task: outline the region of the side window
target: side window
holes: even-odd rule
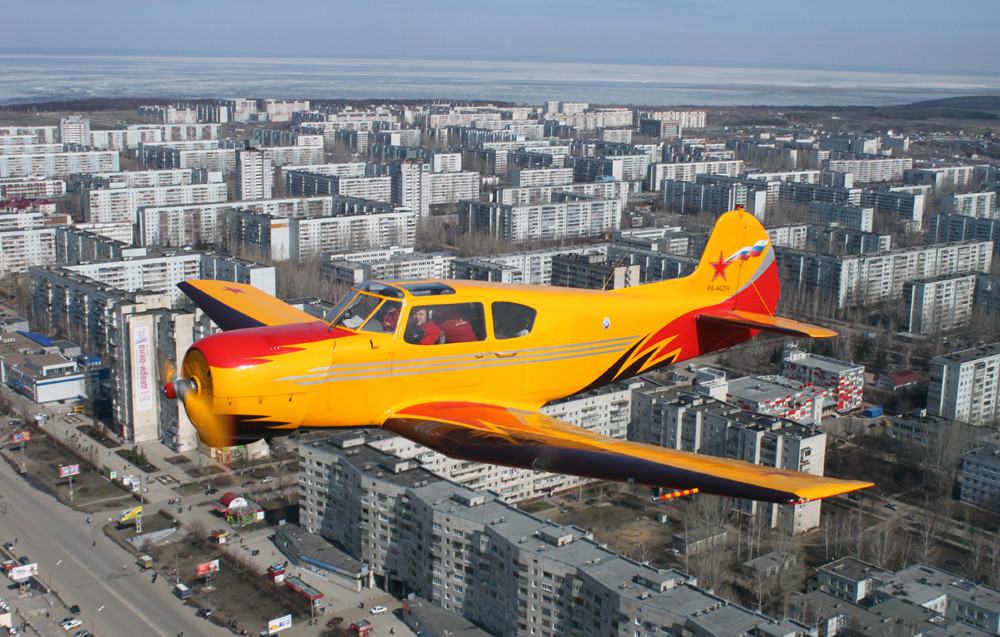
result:
[[[493,316],[494,334],[497,339],[509,339],[527,335],[531,332],[537,313],[535,309],[524,305],[508,302],[494,302],[491,306]]]
[[[363,327],[363,331],[374,332],[394,333],[398,324],[402,305],[400,301],[385,301]]]
[[[481,303],[457,303],[453,304],[417,306],[411,310],[404,335],[404,340],[409,343],[426,345],[452,343],[483,341],[486,333],[485,326],[484,310]]]

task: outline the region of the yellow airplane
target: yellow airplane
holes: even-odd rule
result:
[[[179,373],[164,384],[167,397],[180,397],[202,440],[209,446],[228,446],[307,428],[379,426],[449,456],[480,462],[782,503],[804,502],[870,487],[870,482],[840,480],[610,438],[539,413],[547,402],[740,343],[763,331],[801,337],[833,337],[830,330],[774,315],[780,290],[774,253],[763,226],[740,208],[719,217],[697,270],[688,277],[608,291],[462,281],[365,282],[350,291],[322,321],[246,284],[192,279],[178,285],[224,331],[198,341],[186,353]]]

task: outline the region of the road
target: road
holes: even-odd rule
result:
[[[161,578],[154,586],[148,573],[139,572],[131,557],[105,537],[98,527],[86,524],[86,515],[63,506],[53,498],[34,489],[5,462],[0,462],[0,479],[5,485],[3,496],[7,505],[7,514],[0,517],[0,535],[4,540],[19,539],[14,551],[18,555],[27,555],[39,564],[41,581],[51,586],[66,603],[80,605],[83,628],[92,629],[100,637],[131,637],[137,635],[162,635],[173,637],[182,631],[186,635],[226,636],[232,633],[195,616],[194,609],[186,606],[171,594],[167,578]],[[51,613],[53,622],[70,614],[56,601]],[[58,626],[52,626],[55,635],[61,633]],[[45,619],[39,619],[35,622],[45,626]],[[123,572],[122,563],[127,561],[127,567]]]

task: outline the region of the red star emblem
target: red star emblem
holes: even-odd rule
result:
[[[726,270],[729,266],[731,262],[724,260],[721,250],[718,258],[720,259],[716,262],[710,263],[714,270],[713,276],[711,281],[715,281],[720,276],[725,282],[726,278]]]
[[[239,294],[244,293],[244,290],[238,288],[226,286],[226,287],[222,288],[226,291],[227,291],[231,292],[235,294]]]

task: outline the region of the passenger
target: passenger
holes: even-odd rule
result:
[[[417,308],[412,311],[406,334],[406,341],[410,343],[424,345],[434,344],[438,342],[442,335],[438,326],[430,318],[428,308]]]
[[[446,308],[441,311],[445,313],[439,329],[444,333],[446,343],[472,342],[478,339],[470,323],[464,315],[457,308]]]

